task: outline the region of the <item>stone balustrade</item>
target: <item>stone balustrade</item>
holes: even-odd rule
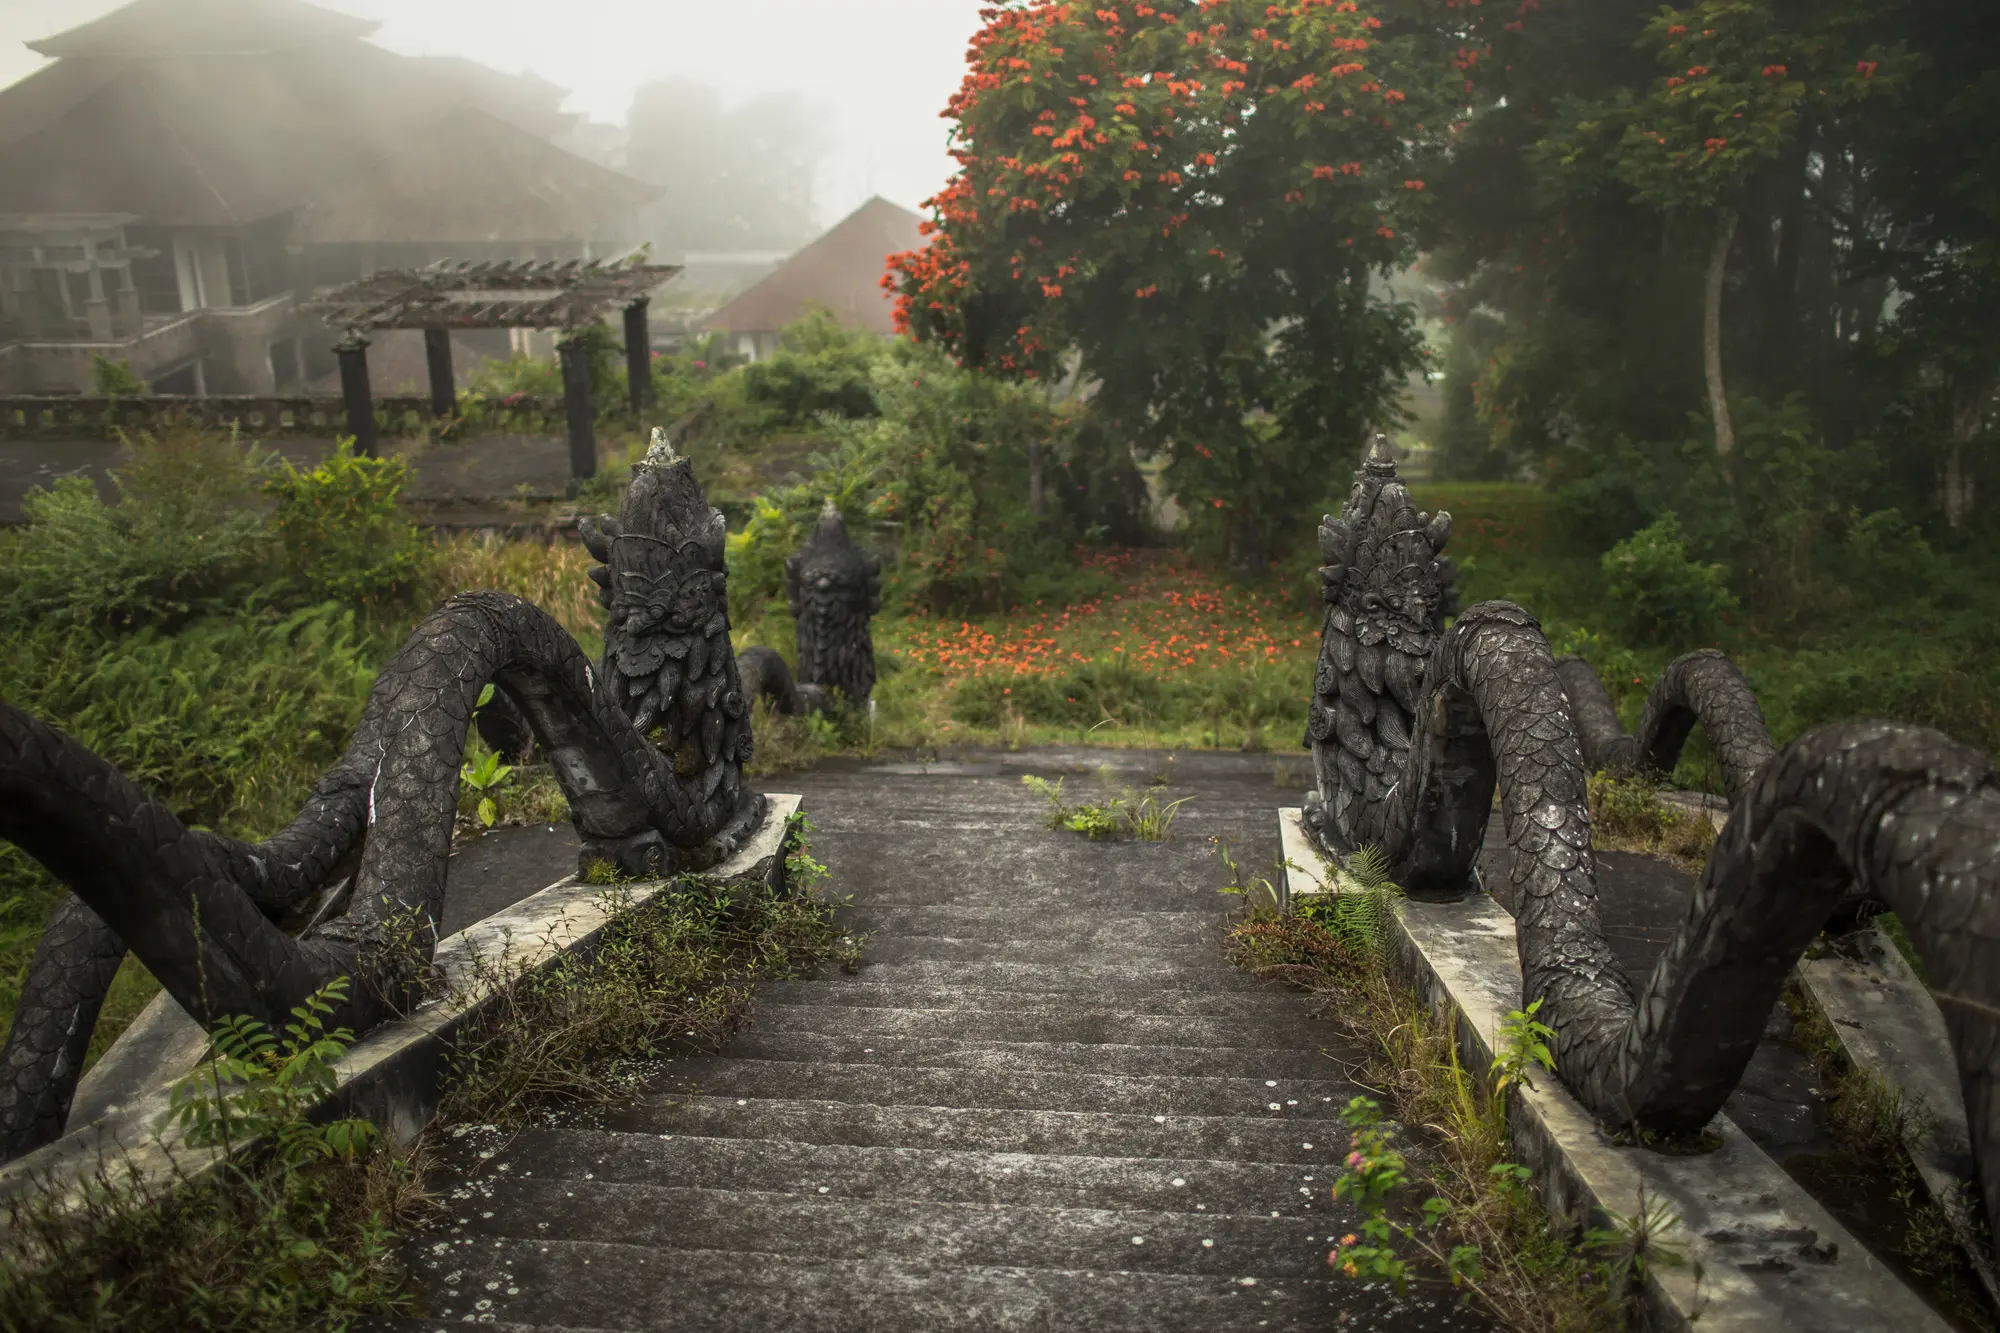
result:
[[[219,429],[233,426],[254,436],[303,435],[331,436],[350,433],[342,400],[339,396],[229,395],[200,396],[148,395],[109,397],[63,395],[0,395],[0,439],[111,438],[121,431],[146,431],[190,424]],[[449,433],[563,434],[564,400],[521,395],[502,399],[462,398]],[[373,400],[378,432],[389,435],[418,434],[435,424],[426,395],[398,395]]]

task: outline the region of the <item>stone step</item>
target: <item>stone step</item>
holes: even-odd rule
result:
[[[1117,943],[1214,951],[1225,911],[1162,909],[1111,914],[1087,912],[1053,913],[1024,904],[963,911],[947,907],[919,906],[889,907],[867,906],[848,909],[840,918],[845,926],[867,932],[872,937],[1023,942],[1061,941],[1081,950]]]
[[[1346,1083],[1304,1078],[1149,1077],[1066,1072],[1021,1072],[860,1064],[774,1062],[721,1055],[672,1061],[655,1082],[650,1097],[755,1098],[843,1102],[858,1105],[1043,1110],[1179,1116],[1265,1117],[1327,1126],[1346,1100]]]
[[[849,1027],[830,1033],[806,1032],[790,1026],[771,1023],[750,1028],[729,1042],[729,1057],[753,1060],[854,1064],[867,1063],[905,1068],[974,1069],[1002,1075],[1035,1072],[1076,1072],[1128,1076],[1176,1076],[1292,1079],[1338,1077],[1342,1067],[1320,1049],[1304,1049],[1114,1044],[1091,1042],[1017,1042],[945,1038],[917,1039],[854,1035]]]
[[[1080,1003],[1035,1005],[1017,1009],[961,1007],[876,1007],[861,1003],[783,1003],[767,998],[758,1001],[753,1032],[840,1036],[1043,1043],[1101,1043],[1110,1045],[1298,1049],[1337,1041],[1339,1036],[1323,1023],[1308,1018],[1302,1005],[1270,1006],[1254,1000],[1240,1012],[1218,1015],[1136,1012]]]
[[[923,1202],[1061,1206],[1211,1214],[1230,1209],[1258,1216],[1300,1210],[1342,1215],[1328,1194],[1339,1168],[1192,1158],[1128,1158],[802,1143],[794,1141],[632,1134],[565,1126],[529,1128],[495,1141],[497,1156],[481,1163],[481,1175],[671,1185],[708,1189],[816,1193],[823,1187],[832,1198],[914,1200]]]
[[[653,1250],[777,1251],[792,1260],[888,1259],[936,1267],[1082,1268],[1269,1279],[1313,1279],[1325,1274],[1327,1254],[1353,1220],[1349,1211],[1326,1206],[1271,1215],[1113,1210],[1092,1207],[921,1202],[902,1198],[853,1200],[809,1192],[760,1192],[539,1178],[495,1180],[491,1192],[450,1205],[455,1232],[477,1248],[493,1239],[618,1243],[643,1234]]]
[[[1159,977],[1155,984],[1171,984],[1171,979],[1210,975],[1244,977],[1244,973],[1231,971],[1221,955],[1218,924],[1211,919],[1205,929],[1183,928],[1180,939],[1145,938],[1146,932],[1092,939],[994,938],[944,935],[910,935],[895,931],[871,931],[862,942],[862,975],[883,967],[931,964],[962,972],[977,964],[1005,963],[1010,982],[1026,975],[1062,981],[1082,977],[1096,985],[1095,977],[1109,973],[1115,985],[1129,977]]]
[[[457,1286],[439,1289],[435,1301],[440,1327],[470,1312],[490,1281],[519,1293],[507,1300],[506,1316],[518,1324],[652,1333],[665,1327],[683,1333],[764,1333],[779,1329],[831,1333],[1051,1333],[1055,1330],[1092,1330],[1096,1333],[1261,1330],[1271,1333],[1320,1333],[1337,1326],[1370,1329],[1388,1326],[1447,1330],[1479,1326],[1449,1305],[1449,1296],[1403,1299],[1344,1280],[1265,1281],[1250,1275],[1159,1274],[1125,1270],[1017,1269],[986,1265],[942,1268],[894,1260],[799,1260],[782,1252],[656,1251],[646,1246],[555,1239],[468,1245],[441,1260],[461,1276]]]
[[[603,1113],[602,1128],[621,1132],[787,1140],[805,1143],[1142,1158],[1207,1159],[1296,1164],[1313,1173],[1337,1164],[1347,1151],[1347,1133],[1337,1122],[1290,1120],[1281,1115],[1213,1116],[985,1108],[882,1106],[818,1100],[701,1096],[668,1102],[655,1097]]]
[[[1097,994],[1051,987],[1046,976],[1036,985],[1014,989],[986,985],[925,982],[881,972],[871,976],[864,964],[863,972],[772,983],[758,989],[764,1003],[778,1005],[960,1010],[1010,1013],[1144,1015],[1240,1020],[1258,1025],[1308,1015],[1313,1005],[1311,998],[1273,983],[1252,981],[1249,987],[1219,992],[1204,985],[1110,987]]]

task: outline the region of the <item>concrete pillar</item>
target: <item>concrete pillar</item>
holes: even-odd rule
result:
[[[596,468],[593,407],[591,403],[587,346],[573,332],[565,335],[557,344],[562,373],[572,477],[579,481],[594,476]]]
[[[430,389],[430,405],[433,416],[441,418],[449,416],[455,409],[455,387],[450,334],[446,328],[427,328],[423,331]]]
[[[649,298],[640,296],[624,308],[624,333],[627,361],[629,406],[635,418],[641,417],[652,396],[650,373],[651,354],[648,321]]]
[[[144,322],[139,294],[133,280],[131,269],[127,267],[119,270],[120,282],[114,293],[114,307],[113,320],[115,334],[125,337],[134,337],[142,334]]]
[[[349,433],[354,437],[356,452],[364,456],[374,456],[378,447],[366,354],[369,341],[357,332],[351,332],[333,347],[338,360],[343,398]]]

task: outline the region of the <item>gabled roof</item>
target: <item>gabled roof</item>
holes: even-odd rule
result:
[[[922,246],[919,215],[877,196],[783,263],[778,269],[711,315],[703,326],[705,330],[735,333],[776,331],[804,316],[813,305],[824,306],[847,328],[887,334],[893,332],[894,299],[879,286],[889,256]]]
[[[122,212],[165,226],[240,226],[285,213],[299,213],[293,240],[330,242],[467,241],[544,242],[601,238],[658,193],[654,188],[564,151],[547,140],[569,120],[559,110],[560,90],[532,77],[504,75],[463,61],[406,59],[359,40],[345,27],[332,43],[246,54],[174,53],[60,60],[0,92],[0,212]],[[207,15],[234,4],[279,13],[324,13],[290,0],[140,0],[101,22],[144,11]]]
[[[26,44],[30,50],[51,58],[115,58],[169,54],[240,54],[298,50],[337,41],[369,36],[380,24],[293,0],[136,0],[111,14],[56,35]]]

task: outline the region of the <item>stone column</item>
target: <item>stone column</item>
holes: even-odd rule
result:
[[[640,296],[624,308],[624,332],[627,361],[629,406],[635,418],[640,417],[653,396],[650,375],[651,354],[648,321],[649,297]]]
[[[591,401],[587,346],[575,331],[567,331],[557,344],[562,374],[572,478],[579,481],[594,476],[596,469],[593,409]]]
[[[434,417],[442,418],[451,415],[455,408],[455,386],[451,344],[449,330],[441,328],[427,328],[423,331],[430,390],[430,407]]]
[[[333,347],[338,360],[343,398],[349,433],[354,437],[356,452],[364,456],[374,456],[377,451],[377,440],[366,354],[369,341],[357,332],[351,332]]]
[[[87,274],[88,297],[85,303],[85,315],[93,341],[106,342],[112,339],[111,311],[103,282],[103,272],[92,257]]]

